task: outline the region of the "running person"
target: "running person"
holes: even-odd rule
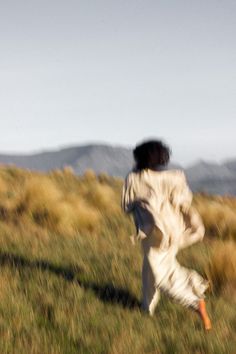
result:
[[[205,230],[201,219],[198,213],[192,206],[192,194],[187,184],[184,172],[180,170],[169,170],[165,169],[170,157],[170,149],[161,141],[156,140],[145,142],[137,146],[133,151],[136,166],[126,177],[122,195],[122,208],[127,213],[132,213],[137,231],[136,238],[141,240],[144,255],[142,272],[143,294],[143,308],[153,316],[161,292],[165,293],[170,297],[183,305],[194,309],[200,314],[206,330],[211,329],[211,323],[206,311],[204,293],[209,286],[208,281],[204,279],[196,271],[184,267],[179,264],[176,257],[179,250],[203,239]]]

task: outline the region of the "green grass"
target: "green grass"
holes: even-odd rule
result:
[[[208,294],[207,306],[213,322],[213,330],[209,333],[205,333],[200,320],[196,314],[171,301],[163,295],[153,319],[140,310],[141,292],[141,269],[142,259],[140,245],[133,246],[128,237],[134,229],[130,219],[119,213],[102,212],[102,221],[98,230],[77,232],[72,235],[58,233],[38,225],[34,225],[24,218],[17,221],[0,220],[0,353],[33,354],[107,353],[114,354],[170,353],[221,354],[236,354],[236,305],[234,287],[231,294],[222,290],[219,294],[214,291]],[[194,268],[202,274],[206,274],[215,241],[206,238],[204,242],[181,252],[178,257],[181,264]],[[57,182],[66,190],[79,188],[71,175],[67,183],[60,175]],[[117,193],[117,199],[112,203],[119,204],[120,182],[107,181]],[[80,186],[88,183],[78,180]]]
[[[213,332],[205,334],[198,316],[163,297],[153,318],[141,312],[139,305],[141,289],[140,277],[141,261],[139,246],[133,247],[128,241],[111,231],[107,231],[99,236],[103,239],[79,235],[74,238],[65,238],[51,234],[47,240],[38,239],[35,243],[36,234],[23,235],[15,242],[15,235],[6,233],[1,238],[0,263],[1,267],[0,282],[1,286],[0,299],[0,332],[1,338],[0,353],[142,353],[235,353],[236,307],[232,299],[211,295],[207,304],[214,326]],[[193,246],[190,253],[199,252],[207,253],[207,244]],[[189,252],[185,255],[181,253],[181,259],[189,264]],[[204,267],[204,256],[200,266]]]

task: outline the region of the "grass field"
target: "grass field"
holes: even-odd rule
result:
[[[81,177],[76,177],[69,168],[54,171],[47,175],[17,169],[13,167],[1,167],[0,173],[0,353],[32,354],[87,353],[133,354],[154,353],[236,354],[236,198],[199,195],[194,196],[194,202],[202,216],[207,230],[204,242],[195,245],[179,254],[178,258],[181,263],[194,268],[210,279],[212,287],[208,295],[207,306],[215,328],[209,333],[205,333],[197,315],[162,296],[153,319],[140,310],[141,290],[141,265],[142,261],[140,245],[133,246],[128,237],[134,230],[130,218],[122,214],[120,207],[121,180],[110,178],[104,174],[96,177],[91,170]]]

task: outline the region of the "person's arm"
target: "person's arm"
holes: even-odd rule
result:
[[[185,175],[183,171],[178,171],[176,174],[174,183],[174,187],[171,193],[171,196],[172,204],[178,208],[180,207],[182,210],[186,210],[186,211],[190,208],[192,201],[193,195],[187,183],[187,181]]]
[[[181,240],[180,244],[180,248],[185,248],[195,243],[203,240],[205,232],[205,228],[203,224],[202,220],[199,214],[195,208],[191,206],[190,207],[187,214],[183,213],[184,221],[185,219],[186,228]]]
[[[204,238],[205,230],[202,220],[199,214],[196,209],[192,205],[192,200],[193,196],[191,191],[186,180],[184,172],[180,172],[177,185],[175,189],[174,197],[173,198],[175,205],[177,205],[182,215],[185,226],[185,231],[181,238],[179,247],[184,248],[202,240]]]
[[[134,209],[135,203],[135,197],[133,185],[132,176],[130,173],[126,178],[123,186],[122,193],[121,202],[121,206],[124,212],[126,213],[130,213]]]

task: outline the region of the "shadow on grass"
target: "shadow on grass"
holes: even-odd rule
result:
[[[128,291],[122,288],[116,287],[109,283],[105,284],[99,284],[81,279],[82,269],[77,266],[72,266],[68,267],[57,265],[41,259],[37,260],[30,260],[22,256],[4,252],[0,252],[0,266],[10,266],[19,269],[21,268],[38,269],[42,271],[48,271],[61,277],[69,282],[76,281],[80,286],[86,290],[92,290],[95,295],[102,301],[106,303],[111,303],[118,304],[125,308],[129,308],[132,309],[137,308],[141,308],[140,302]]]

